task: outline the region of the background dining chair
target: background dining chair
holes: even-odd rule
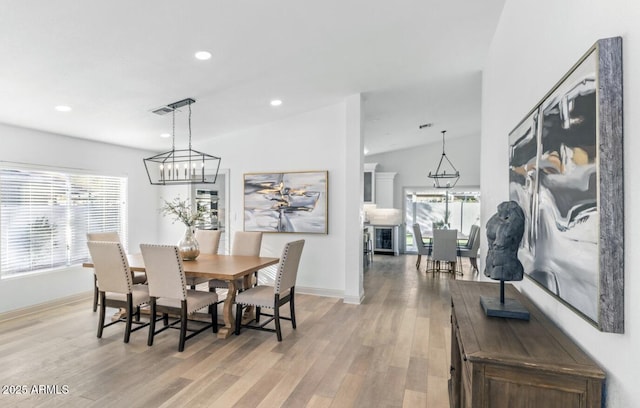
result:
[[[480,242],[480,230],[478,225],[473,225],[471,228],[469,238],[467,244],[458,248],[458,258],[468,257],[470,261],[472,267],[475,272],[478,272],[477,262],[477,258],[479,250]]]
[[[118,232],[112,231],[114,232],[91,232],[86,234],[87,241],[115,242],[121,243]],[[132,284],[141,284],[146,283],[146,276],[144,272],[135,272],[131,271],[132,279]],[[98,281],[96,276],[94,273],[94,288],[93,311],[96,312],[98,303]]]
[[[222,232],[221,230],[202,230],[198,229],[195,233],[195,237],[199,244],[200,249],[201,253],[212,254],[218,254],[220,241]]]
[[[195,231],[195,237],[199,245],[200,253],[203,254],[218,254],[220,240],[222,231],[218,230],[201,230],[199,229]],[[186,279],[187,284],[191,289],[195,289],[198,284],[204,283],[209,281],[210,279],[194,277],[187,277]]]
[[[452,272],[455,279],[457,258],[457,230],[453,229],[437,229],[433,231],[433,242],[432,263],[433,267],[429,271],[442,271],[441,264],[443,262],[447,263],[447,271]]]
[[[262,232],[235,231],[231,252],[232,255],[251,256],[259,256],[263,234]]]
[[[213,332],[217,333],[217,294],[206,291],[187,290],[185,276],[181,257],[177,246],[161,245],[153,245],[141,244],[140,246],[148,279],[151,314],[149,330],[148,345],[152,346],[155,335],[180,323],[179,351],[183,352],[185,341],[209,328],[213,327]],[[189,329],[188,324],[188,316],[199,310],[208,307],[212,322],[198,329]],[[164,327],[155,332],[155,317],[158,312],[163,314]],[[168,317],[169,313],[180,315],[179,319],[169,324]],[[187,331],[192,332],[188,337]]]
[[[475,224],[470,227],[470,231],[468,237],[467,242],[463,244],[458,243],[458,248],[461,249],[469,249],[471,248],[473,244],[473,240],[474,240],[476,236],[476,233],[479,229],[479,225]]]
[[[419,224],[413,224],[413,228],[414,244],[416,247],[418,254],[416,265],[416,268],[419,269],[421,263],[421,259],[424,254],[427,258],[427,269],[429,269],[430,260],[432,251],[432,247],[431,243],[427,244],[424,243],[421,231]]]
[[[237,231],[235,232],[231,251],[231,255],[250,256],[259,256],[260,254],[261,244],[263,235],[262,232],[255,232]],[[228,284],[225,280],[214,279],[209,281],[209,290],[215,292],[216,289],[228,289]],[[244,286],[243,279],[238,279],[236,282],[236,287],[240,289],[246,289]],[[257,270],[255,273],[256,284],[257,282]]]
[[[108,242],[88,241],[87,243],[94,267],[94,271],[99,281],[100,311],[97,337],[101,339],[104,328],[116,323],[125,321],[126,325],[124,337],[124,342],[128,344],[131,332],[147,326],[140,322],[140,305],[149,302],[149,294],[147,286],[139,284],[133,285],[130,270],[126,256],[120,242]],[[111,307],[124,308],[126,312],[125,319],[120,318],[105,325],[105,312],[107,306]],[[136,322],[142,325],[132,330],[134,306],[136,310]]]
[[[246,289],[236,295],[236,323],[235,334],[239,336],[241,324],[243,306],[256,306],[256,325],[246,325],[242,327],[276,332],[278,341],[282,341],[280,319],[291,320],[293,329],[296,329],[294,295],[298,268],[305,240],[298,240],[286,244],[279,263],[274,286],[260,285]],[[288,302],[290,306],[290,318],[280,316],[279,308]],[[273,315],[262,313],[261,308],[273,309]],[[275,324],[275,330],[264,327],[273,320]],[[271,318],[259,325],[261,315]]]

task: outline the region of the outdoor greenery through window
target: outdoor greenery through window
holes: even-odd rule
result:
[[[3,278],[45,270],[79,264],[89,259],[86,238],[86,232],[118,231],[124,245],[126,237],[126,199],[127,177],[114,177],[16,167],[0,166],[0,224],[1,238],[0,253],[1,257],[0,274]]]
[[[407,252],[417,250],[413,244],[412,225],[418,223],[424,236],[431,236],[433,228],[441,228],[445,226],[450,229],[456,229],[464,234],[468,234],[472,224],[479,224],[480,214],[480,196],[479,191],[458,192],[441,190],[425,192],[406,191],[405,197],[406,247]]]

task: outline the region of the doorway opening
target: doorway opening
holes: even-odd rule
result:
[[[424,236],[431,236],[434,228],[443,228],[456,229],[464,235],[469,233],[472,225],[480,223],[480,188],[461,187],[453,189],[404,188],[404,221],[406,226],[405,241],[405,253],[416,253],[411,225],[419,224]]]

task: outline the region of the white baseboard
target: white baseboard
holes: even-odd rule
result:
[[[2,313],[0,313],[0,322],[6,321],[36,313],[56,307],[75,302],[92,298],[94,292],[85,292],[61,298],[31,306]],[[354,304],[361,304],[364,299],[364,293],[360,296],[344,296],[344,291],[338,290],[296,286],[296,293],[337,298],[343,298],[343,303]]]
[[[344,303],[351,304],[361,304],[363,301],[365,297],[365,294],[363,293],[359,296],[345,296],[343,300]]]
[[[0,313],[0,322],[2,322],[40,312],[67,304],[92,298],[93,296],[93,291],[88,292],[84,292],[73,295],[26,307],[9,311],[8,312]]]
[[[344,294],[344,291],[338,290],[326,289],[322,289],[307,287],[295,286],[295,292],[297,293],[314,295],[319,296],[331,297],[336,298],[343,298]]]
[[[304,287],[296,286],[296,293],[300,293],[313,295],[330,297],[337,298],[342,298],[344,303],[351,304],[361,304],[365,297],[364,292],[359,296],[345,296],[344,291],[339,290],[325,289],[321,289],[308,287]]]

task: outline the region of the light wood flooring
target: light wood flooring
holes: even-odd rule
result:
[[[97,313],[91,312],[91,298],[0,323],[0,384],[6,392],[5,386],[28,386],[27,395],[8,395],[0,393],[0,407],[359,407],[448,407],[447,381],[449,376],[450,324],[449,274],[428,274],[415,268],[415,256],[395,256],[376,255],[373,265],[365,271],[365,299],[362,305],[344,304],[340,299],[298,294],[295,301],[299,328],[294,331],[288,321],[283,322],[283,341],[278,344],[275,334],[249,330],[223,341],[208,331],[187,341],[184,353],[177,353],[178,330],[165,331],[157,336],[152,347],[146,345],[147,329],[133,333],[129,344],[123,344],[123,323],[106,328],[102,339],[96,339]],[[60,394],[31,394],[33,385],[58,385]],[[464,279],[474,279],[477,275],[470,272],[466,263]],[[69,387],[66,395],[62,386]]]

